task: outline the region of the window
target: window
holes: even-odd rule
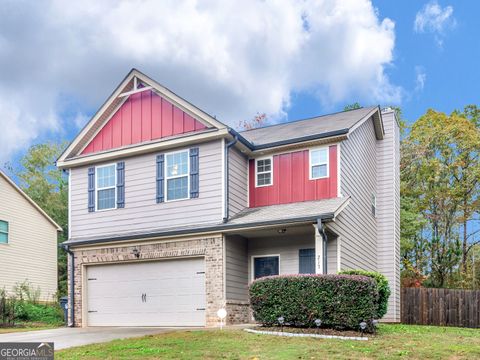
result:
[[[261,277],[277,275],[279,274],[279,256],[253,256],[253,264],[254,270],[253,268],[254,279],[257,279]]]
[[[8,244],[8,236],[9,226],[8,222],[0,220],[0,243]]]
[[[263,159],[256,159],[256,186],[259,187],[272,185],[272,158],[267,158]]]
[[[315,250],[316,249],[313,248],[309,249],[300,249],[299,252],[299,274],[311,274],[315,273]]]
[[[96,202],[97,206],[97,210],[101,210],[112,209],[116,208],[116,164],[111,165],[103,166],[96,168],[96,182],[97,188],[96,192],[97,200]]]
[[[314,149],[310,150],[310,180],[325,178],[329,176],[328,148],[320,148],[318,149]]]
[[[376,205],[377,207],[376,200],[376,196],[377,195],[373,194],[371,196],[371,212],[373,217],[376,217]]]
[[[167,201],[185,199],[189,198],[189,150],[166,154],[166,189]]]

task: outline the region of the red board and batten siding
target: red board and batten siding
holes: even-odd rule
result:
[[[320,179],[312,180],[309,179],[309,150],[304,150],[282,154],[273,155],[273,184],[269,186],[255,187],[255,159],[249,159],[249,195],[250,207],[256,207],[305,201],[326,199],[337,197],[338,193],[337,148],[336,144],[329,147],[329,177]]]
[[[82,154],[87,154],[158,139],[200,130],[205,129],[206,126],[169,102],[151,91],[145,91],[130,96],[122,105],[108,122],[97,134],[83,151]]]

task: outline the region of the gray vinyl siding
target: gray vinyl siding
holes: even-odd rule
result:
[[[336,220],[328,225],[332,230],[340,236],[341,250],[341,269],[361,269],[377,271],[377,227],[376,220],[371,213],[371,194],[376,193],[377,183],[377,142],[372,119],[368,119],[350,134],[348,139],[342,142],[340,146],[340,185],[341,195],[351,197],[349,205],[341,212]]]
[[[400,160],[399,139],[399,128],[394,117],[394,112],[389,112],[382,115],[384,123],[385,133],[385,139],[378,144],[378,183],[377,206],[378,214],[377,218],[378,224],[378,270],[388,278],[392,293],[389,302],[389,309],[385,318],[390,321],[398,321],[400,316],[400,271],[399,267],[400,255],[400,188],[399,165]]]
[[[233,216],[248,206],[248,159],[240,152],[234,148],[229,149],[229,208],[230,216]]]
[[[226,282],[226,300],[248,301],[248,240],[240,236],[226,236],[226,256],[225,260]]]
[[[330,274],[335,274],[338,272],[337,255],[337,239],[335,238],[329,238],[327,244],[327,273]]]
[[[156,153],[152,153],[124,159],[125,163],[125,208],[93,212],[88,213],[88,193],[87,188],[88,172],[88,166],[71,169],[71,240],[107,236],[173,228],[177,226],[211,224],[222,223],[222,161],[223,141],[216,141],[198,145],[199,149],[199,167],[200,177],[198,198],[168,202],[156,203]],[[175,150],[188,149],[189,147],[175,149]]]

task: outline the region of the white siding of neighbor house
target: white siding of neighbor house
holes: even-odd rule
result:
[[[234,148],[229,149],[229,215],[233,216],[248,206],[248,159],[241,152]]]
[[[57,230],[55,226],[0,175],[0,220],[7,221],[9,226],[8,244],[0,244],[0,288],[12,293],[14,286],[27,280],[31,284],[33,289],[40,288],[40,301],[55,301],[57,289]]]
[[[399,142],[400,132],[393,110],[382,114],[385,131],[385,139],[378,142],[378,185],[377,204],[378,214],[377,218],[378,226],[378,270],[388,278],[392,294],[389,300],[389,309],[385,319],[391,321],[399,321],[400,317],[400,270],[399,266],[400,258],[400,177],[399,173],[400,155]]]
[[[125,208],[93,212],[88,212],[88,166],[71,169],[71,187],[72,191],[70,208],[71,212],[71,240],[95,237],[105,237],[132,233],[174,228],[178,226],[217,224],[222,222],[222,163],[223,141],[215,141],[198,145],[199,149],[199,198],[160,203],[156,204],[156,157],[159,153],[152,153],[124,159],[125,163]],[[190,147],[174,149],[179,151]]]
[[[240,236],[226,236],[226,257],[225,261],[226,277],[226,299],[231,300],[248,301],[248,240]]]
[[[371,213],[371,196],[377,191],[377,142],[372,119],[368,119],[350,134],[348,139],[342,142],[340,148],[340,160],[341,192],[342,196],[351,196],[349,205],[342,211],[334,222],[327,224],[331,229],[340,236],[341,250],[341,269],[361,269],[377,271],[377,223],[375,217]]]

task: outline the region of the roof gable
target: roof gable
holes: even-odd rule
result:
[[[166,137],[189,132],[193,120],[193,131],[210,130],[221,130],[226,129],[225,125],[136,69],[132,69],[120,84],[67,148],[57,161],[58,166],[65,167],[65,161],[83,155],[88,155],[94,152],[110,150],[128,145],[162,139]],[[157,110],[148,115],[148,106]],[[149,94],[152,103],[143,109],[141,104],[149,104]],[[118,137],[119,129],[126,132]],[[152,116],[161,115],[160,121]],[[157,107],[160,97],[160,113]],[[119,127],[118,123],[125,126],[125,128]],[[116,115],[116,121],[111,122]],[[120,113],[121,120],[117,120]],[[165,122],[162,121],[165,114]],[[129,120],[135,118],[135,122]],[[128,117],[127,112],[131,113]],[[146,125],[150,122],[151,126]]]
[[[133,94],[127,97],[120,107],[88,144],[81,153],[83,155],[108,150],[125,146],[163,138],[202,130],[208,128],[205,124],[194,118],[186,112],[160,96],[152,90],[145,90],[145,91]]]
[[[3,178],[9,185],[23,197],[39,212],[58,230],[56,231],[63,231],[61,227],[35,202],[22,190],[5,174],[0,170],[0,178]]]

